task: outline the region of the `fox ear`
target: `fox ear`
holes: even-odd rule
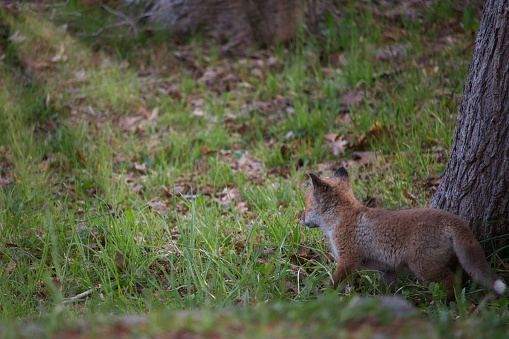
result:
[[[333,177],[340,177],[349,178],[349,176],[348,172],[345,167],[340,167],[339,169],[334,172]]]
[[[314,173],[310,173],[309,175],[311,179],[313,186],[313,191],[316,195],[316,193],[326,191],[329,186],[328,185],[328,184],[321,179],[315,174]]]

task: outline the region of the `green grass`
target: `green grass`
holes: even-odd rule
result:
[[[309,303],[287,303],[277,302],[255,308],[245,307],[218,309],[206,307],[199,313],[182,311],[163,311],[155,307],[150,314],[127,317],[101,317],[93,314],[85,319],[71,319],[67,317],[69,312],[64,308],[54,312],[46,317],[44,322],[27,327],[12,328],[7,334],[12,337],[27,337],[31,335],[50,337],[58,334],[91,337],[105,336],[148,337],[183,335],[209,337],[276,338],[341,337],[371,337],[375,335],[408,338],[456,336],[463,337],[502,337],[506,335],[506,322],[490,309],[484,309],[485,317],[459,318],[454,324],[444,318],[436,317],[433,327],[417,312],[403,308],[380,307],[375,300],[355,298],[345,298],[341,300],[332,295],[324,295]]]
[[[337,20],[329,16],[319,36],[301,35],[294,45],[253,52],[256,58],[221,58],[220,49],[199,36],[178,47],[158,36],[127,39],[82,36],[115,19],[72,0],[67,7],[56,9],[53,18],[25,10],[18,13],[0,12],[0,21],[11,36],[15,33],[22,39],[0,40],[0,54],[6,55],[0,68],[0,176],[0,316],[7,319],[42,319],[54,331],[46,313],[72,319],[80,315],[141,313],[198,308],[214,308],[283,302],[254,313],[260,316],[271,307],[289,310],[311,307],[322,294],[338,295],[329,288],[334,263],[328,255],[330,250],[322,232],[303,228],[297,220],[304,206],[302,194],[309,172],[328,173],[341,164],[347,165],[354,180],[354,190],[360,200],[368,195],[376,198],[379,206],[389,208],[425,207],[437,186],[431,182],[445,170],[461,94],[473,50],[473,12],[456,15],[449,2],[419,14],[414,20],[401,15],[385,16],[384,9],[365,2],[349,2]],[[440,286],[423,286],[412,276],[400,276],[398,294],[421,308],[437,331],[448,331],[456,319],[475,310],[470,305],[482,304],[482,319],[506,319],[506,298],[486,304],[482,302],[483,291],[470,284],[452,309],[442,305]],[[359,280],[339,292],[339,296],[381,295],[375,272],[365,272]],[[343,152],[336,156],[326,134],[338,134],[345,142]],[[356,152],[378,152],[376,160],[364,163],[351,157]],[[384,57],[380,52],[388,45],[403,51],[396,56]],[[351,92],[361,98],[351,106],[341,102]],[[467,31],[455,28],[453,21],[466,22]],[[86,291],[94,291],[78,300],[72,298]],[[83,16],[67,17],[78,10]],[[82,20],[89,16],[103,20]],[[332,61],[339,56],[345,62]]]

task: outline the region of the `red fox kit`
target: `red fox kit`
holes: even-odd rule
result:
[[[485,259],[483,251],[466,222],[451,213],[437,209],[424,208],[396,211],[392,211],[365,207],[356,200],[352,191],[350,178],[346,169],[342,166],[329,178],[321,179],[314,174],[310,174],[312,185],[307,190],[305,200],[306,204],[305,211],[301,218],[302,224],[311,228],[320,227],[327,235],[330,241],[332,251],[338,262],[333,277],[334,289],[348,276],[361,267],[379,270],[385,273],[383,277],[394,293],[396,289],[396,275],[398,271],[408,270],[427,282],[443,282],[447,290],[447,302],[454,301],[455,270],[460,264],[468,275],[487,289],[494,290],[498,296],[504,293],[506,286],[502,281],[491,269]]]

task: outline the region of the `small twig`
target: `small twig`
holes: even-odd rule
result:
[[[41,13],[41,15],[51,15],[51,18],[53,18],[56,16],[68,16],[83,17],[83,15],[81,12],[77,11],[56,11],[58,12],[53,11],[55,12],[44,14],[45,13]]]
[[[81,36],[95,37],[99,35],[104,31],[109,29],[125,25],[127,23],[124,21],[114,24],[101,27],[98,31],[97,31],[93,33],[79,33],[76,35]]]
[[[508,264],[507,266],[505,262],[504,264],[504,262],[497,253],[496,255],[495,253],[497,260],[498,258],[498,262],[500,262],[506,271],[509,271],[509,269]]]
[[[88,290],[73,297],[69,298],[65,298],[62,303],[68,303],[82,298],[90,295],[95,291],[100,289],[101,287],[100,283],[97,287],[94,287]]]

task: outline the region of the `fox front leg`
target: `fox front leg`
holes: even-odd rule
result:
[[[338,285],[343,282],[346,278],[350,276],[357,271],[360,266],[360,262],[356,260],[349,260],[345,258],[340,258],[336,266],[336,269],[333,275],[333,289],[337,289]]]

